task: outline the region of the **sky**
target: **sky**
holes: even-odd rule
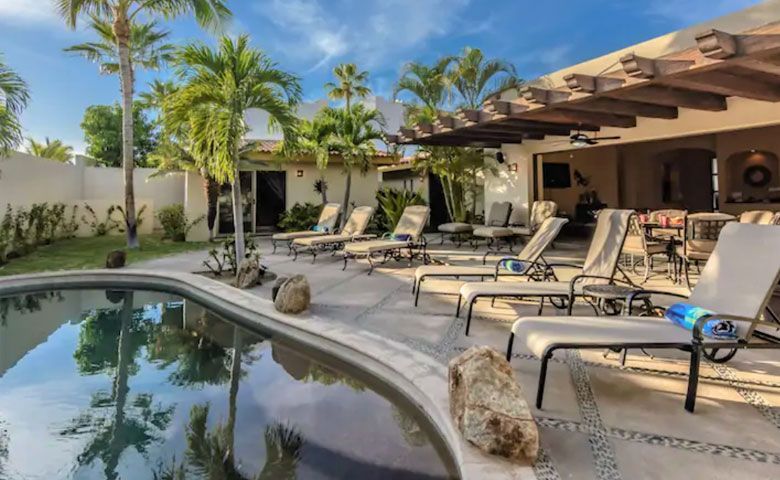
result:
[[[331,79],[332,67],[343,62],[354,62],[370,73],[370,86],[375,94],[389,97],[403,65],[410,61],[432,62],[439,57],[456,53],[468,46],[481,48],[488,57],[501,58],[515,64],[522,79],[532,78],[642,41],[754,5],[757,0],[439,0],[227,0],[235,16],[225,30],[228,35],[249,34],[255,47],[265,50],[282,68],[300,75],[306,101],[324,98],[323,84]],[[63,48],[93,39],[83,23],[74,31],[67,28],[52,6],[52,0],[0,0],[0,56],[30,84],[32,100],[22,119],[26,135],[40,140],[47,136],[60,139],[82,153],[85,147],[80,125],[85,108],[94,104],[111,104],[119,99],[119,78],[100,75],[95,64],[63,52]],[[170,30],[172,43],[183,44],[193,41],[214,42],[212,34],[202,31],[191,19],[185,18],[163,24]],[[136,90],[143,91],[154,78],[169,78],[169,71],[138,72]]]

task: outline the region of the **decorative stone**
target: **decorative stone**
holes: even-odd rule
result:
[[[275,307],[278,311],[284,313],[297,314],[309,309],[311,296],[309,283],[304,275],[295,275],[284,282],[279,289],[274,303]]]
[[[276,280],[272,288],[272,301],[275,301],[277,297],[279,290],[283,284],[287,281],[289,277],[285,277],[281,276],[276,279]]]
[[[451,414],[457,427],[465,439],[487,453],[504,457],[514,462],[523,464],[536,462],[539,446],[537,426],[523,395],[522,389],[516,380],[510,365],[500,353],[489,347],[471,347],[449,363],[449,389]]]
[[[253,258],[246,258],[239,263],[235,283],[236,287],[242,289],[246,289],[254,287],[258,282],[260,275],[260,266],[258,260]]]
[[[127,256],[125,251],[121,250],[110,251],[107,256],[106,261],[106,269],[116,269],[124,267],[126,264],[126,260]]]

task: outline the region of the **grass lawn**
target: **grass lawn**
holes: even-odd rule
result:
[[[33,253],[17,259],[10,260],[6,265],[0,266],[0,276],[14,275],[47,271],[104,268],[107,254],[111,251],[125,248],[125,236],[105,236],[101,237],[78,238],[62,240],[51,245],[38,247]],[[209,244],[204,242],[174,242],[163,240],[160,235],[142,235],[140,238],[141,248],[137,250],[128,250],[128,264],[184,252],[208,248]]]

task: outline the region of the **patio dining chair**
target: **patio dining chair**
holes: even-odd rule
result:
[[[774,224],[775,216],[777,215],[775,212],[766,210],[754,210],[752,211],[747,211],[740,214],[738,218],[740,223],[744,223],[766,225],[770,225]]]
[[[472,232],[472,238],[474,250],[478,249],[480,240],[483,239],[487,242],[488,247],[503,240],[509,242],[511,251],[511,240],[512,234],[507,232],[507,227],[512,210],[512,206],[511,202],[494,202],[491,206],[484,225],[475,225]]]
[[[686,301],[709,312],[697,319],[691,331],[661,317],[631,316],[631,305],[639,296],[656,295],[687,298],[683,295],[659,291],[635,291],[624,301],[628,308],[628,316],[599,317],[583,316],[557,317],[524,317],[517,320],[512,326],[507,349],[507,360],[511,359],[514,340],[519,339],[541,362],[536,402],[537,409],[542,407],[548,362],[557,350],[574,349],[675,349],[690,353],[689,374],[685,406],[692,413],[695,405],[701,357],[717,362],[728,361],[738,349],[780,348],[780,343],[754,340],[762,333],[756,330],[757,326],[779,327],[777,323],[770,322],[762,317],[771,316],[776,319],[767,306],[772,293],[780,278],[780,229],[771,226],[731,223],[723,228],[710,262],[705,267],[698,283]],[[734,324],[736,338],[730,339],[704,337],[704,325],[713,320],[728,320]]]
[[[295,239],[309,237],[321,236],[324,234],[331,234],[335,232],[336,226],[341,210],[341,205],[337,203],[327,203],[323,208],[320,214],[317,224],[309,230],[293,232],[276,233],[272,237],[273,253],[275,253],[279,243],[284,244],[288,247],[288,255],[293,252],[292,243]]]
[[[508,229],[511,229],[514,235],[529,237],[535,234],[536,230],[540,227],[545,220],[556,216],[558,211],[558,204],[550,200],[539,200],[533,202],[528,223],[526,223],[518,216],[523,212],[518,208],[510,217]]]
[[[378,254],[384,256],[383,263],[392,258],[399,260],[402,258],[401,251],[408,250],[410,265],[416,255],[422,256],[424,262],[428,263],[427,244],[422,232],[430,216],[430,208],[426,206],[408,206],[404,211],[397,225],[392,233],[387,233],[380,239],[357,242],[346,244],[343,251],[344,269],[346,269],[349,260],[363,257],[367,259],[370,266],[369,275],[373,272],[375,265],[372,257]]]
[[[676,247],[675,254],[680,263],[680,267],[687,287],[691,290],[690,275],[690,266],[694,263],[697,267],[703,262],[707,262],[713,252],[722,229],[729,223],[737,220],[733,215],[721,213],[697,213],[686,216],[682,244]]]
[[[619,269],[620,254],[627,234],[629,221],[634,212],[630,210],[603,209],[598,215],[595,230],[583,266],[559,263],[546,265],[553,270],[560,267],[581,269],[581,273],[568,281],[522,282],[505,282],[499,281],[466,283],[460,289],[456,313],[456,317],[460,317],[461,305],[468,305],[468,310],[465,334],[469,333],[474,304],[481,298],[525,298],[532,297],[540,299],[539,314],[543,311],[545,299],[549,299],[554,306],[567,309],[570,314],[575,300],[584,296],[583,286],[594,284],[610,284],[616,282],[615,275]],[[627,283],[631,283],[628,277],[623,273]]]
[[[659,256],[668,256],[669,250],[666,243],[648,239],[645,231],[639,223],[639,219],[637,215],[633,215],[630,220],[628,233],[622,251],[623,255],[629,257],[631,269],[635,272],[638,262],[633,261],[635,257],[639,257],[644,267],[644,274],[642,284],[646,283],[649,278],[654,266],[654,257]]]
[[[414,305],[418,305],[422,282],[430,277],[461,278],[478,278],[482,280],[489,277],[496,279],[500,277],[507,277],[544,278],[548,273],[547,264],[543,257],[543,253],[552,243],[568,220],[563,218],[547,218],[538,228],[533,236],[516,256],[503,258],[492,265],[474,266],[426,265],[418,267],[415,272],[415,280],[412,291],[415,295]],[[512,268],[516,266],[520,268]]]
[[[346,243],[358,241],[363,241],[375,238],[377,235],[366,235],[365,231],[374,213],[374,208],[370,206],[362,206],[353,209],[346,223],[344,228],[340,233],[327,235],[313,236],[295,239],[292,243],[292,247],[294,254],[294,261],[296,261],[300,252],[309,252],[312,256],[312,263],[314,263],[319,252],[327,250],[332,250],[335,254],[339,248],[343,247]]]

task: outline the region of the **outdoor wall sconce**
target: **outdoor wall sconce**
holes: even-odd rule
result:
[[[518,171],[518,167],[516,163],[514,163],[508,165],[508,171],[511,172],[516,172]]]
[[[297,170],[296,175],[296,176],[300,178],[304,176],[304,171],[302,170]]]

